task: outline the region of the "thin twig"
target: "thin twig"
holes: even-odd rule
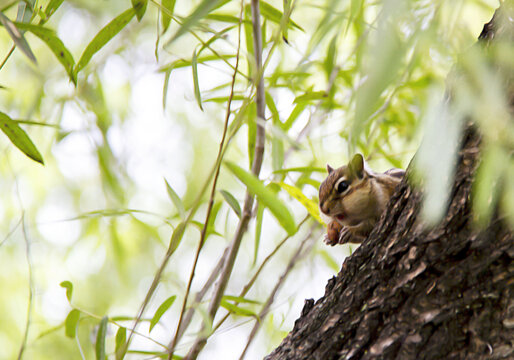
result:
[[[253,276],[243,288],[240,293],[238,297],[244,297],[251,288],[262,271],[265,266],[274,256],[278,251],[286,242],[291,236],[287,235],[271,252],[263,261]],[[230,311],[213,327],[215,332],[226,320],[230,315]],[[298,229],[311,217],[308,215],[298,224]],[[239,302],[235,301],[236,306]]]
[[[208,315],[210,319],[214,319],[221,302],[222,297],[233,269],[235,261],[241,242],[243,235],[246,231],[251,216],[251,212],[254,198],[247,190],[246,194],[242,214],[235,233],[224,268],[208,308]],[[265,104],[264,87],[262,67],[262,44],[260,18],[259,0],[252,0],[251,5],[254,47],[257,79],[256,96],[257,120],[265,120]],[[251,171],[258,178],[262,164],[265,141],[265,129],[261,121],[257,121],[257,131],[254,157]],[[195,360],[205,345],[207,338],[201,331],[199,336],[196,340],[186,357],[187,360]],[[205,329],[205,321],[203,326]]]
[[[180,333],[182,324],[191,287],[195,273],[200,253],[204,245],[207,232],[207,228],[211,214],[219,175],[221,166],[221,162],[224,151],[223,151],[225,144],[231,112],[231,106],[234,94],[234,90],[239,64],[241,36],[241,28],[244,4],[242,2],[239,19],[238,34],[238,42],[236,56],[236,61],[232,78],[230,92],[228,101],[222,136],[220,143],[216,162],[217,166],[213,181],[205,220],[198,245],[184,298],[175,335],[172,340],[169,350],[168,360],[172,360],[173,354],[178,338],[178,334]]]
[[[228,246],[214,268],[211,273],[201,290],[197,292],[193,301],[193,304],[199,304],[203,298],[212,285],[214,284],[216,279],[220,274],[226,259],[228,252]],[[194,314],[195,309],[191,306],[185,315],[179,332],[174,336],[177,337],[177,342],[180,340],[185,331],[189,326]],[[167,347],[171,348],[170,346]]]
[[[32,316],[33,308],[33,289],[34,285],[32,269],[32,265],[30,247],[30,243],[28,239],[25,223],[25,214],[23,210],[21,219],[23,235],[25,241],[26,247],[26,258],[28,267],[29,289],[27,316],[26,324],[24,333],[22,343],[20,347],[17,360],[21,360],[23,356],[23,353],[26,347],[28,336],[30,324]]]
[[[243,360],[249,347],[250,346],[258,331],[274,300],[277,293],[282,286],[285,280],[291,271],[298,261],[300,259],[304,256],[301,254],[304,246],[311,238],[312,231],[310,231],[304,239],[295,253],[290,259],[288,264],[286,268],[275,285],[257,318],[258,319],[255,323],[250,334],[246,345],[239,359],[239,360]],[[306,252],[307,254],[314,243],[313,240],[311,246]]]

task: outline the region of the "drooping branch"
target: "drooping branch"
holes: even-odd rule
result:
[[[260,18],[259,0],[252,0],[251,6],[255,59],[256,65],[256,85],[257,125],[255,151],[251,169],[252,173],[257,177],[259,176],[263,160],[265,141],[265,130],[264,126],[265,116],[265,100],[262,61],[262,44]],[[226,261],[208,308],[208,316],[213,320],[220,306],[221,300],[231,275],[243,236],[247,229],[250,220],[254,197],[247,190],[242,212],[234,237],[230,246]],[[200,334],[191,348],[185,359],[190,360],[195,360],[207,342],[207,338],[201,331]]]

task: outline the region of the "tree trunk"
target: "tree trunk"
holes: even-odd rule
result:
[[[389,204],[389,207],[367,240],[344,263],[338,276],[329,280],[323,297],[314,303],[312,299],[306,300],[301,316],[295,323],[294,328],[283,341],[266,359],[508,359],[514,359],[514,250],[513,231],[499,215],[495,214],[486,229],[477,229],[472,222],[471,191],[474,174],[479,162],[481,136],[477,128],[470,124],[464,131],[455,171],[455,177],[446,216],[436,228],[426,229],[418,215],[422,198],[421,191],[410,187],[404,179]],[[483,30],[479,41],[485,44],[500,37],[512,41],[514,37],[513,0],[506,0]],[[507,87],[512,110],[514,106],[514,88],[511,75]]]

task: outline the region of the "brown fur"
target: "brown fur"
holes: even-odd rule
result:
[[[320,187],[319,195],[321,212],[332,219],[331,223],[336,222],[343,226],[342,231],[349,231],[352,236],[351,242],[362,242],[369,234],[385,208],[395,188],[399,183],[405,172],[399,169],[391,169],[382,174],[377,174],[367,171],[362,165],[362,158],[358,159],[361,165],[354,166],[359,163],[356,159],[362,155],[357,154],[349,164],[336,169],[330,168],[329,174]],[[337,181],[344,177],[349,184],[347,191],[340,194],[335,187]],[[336,226],[329,224],[328,241],[331,245],[338,243],[339,237],[336,239],[334,234]]]

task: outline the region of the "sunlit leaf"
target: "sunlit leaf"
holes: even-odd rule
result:
[[[260,5],[260,11],[262,16],[266,18],[275,23],[280,24],[282,20],[283,15],[281,11],[275,8],[271,5],[261,0]],[[303,29],[291,19],[287,19],[289,20],[287,24],[289,27],[293,27],[295,28],[303,31]]]
[[[192,65],[191,63],[192,68],[194,87],[194,92],[197,103],[201,110],[203,111],[201,96],[201,94],[199,84],[197,68],[197,56],[196,49],[193,53],[192,60]]]
[[[60,283],[60,286],[66,289],[66,296],[69,302],[71,302],[73,291],[73,284],[69,281],[64,281]]]
[[[186,226],[186,222],[181,222],[174,230],[171,237],[169,249],[168,254],[170,255],[174,253],[174,252],[178,247],[179,246],[185,231]]]
[[[78,322],[80,318],[80,311],[76,309],[72,309],[65,319],[65,335],[70,338],[74,338],[76,334],[76,330]]]
[[[2,13],[0,11],[0,22],[4,27],[18,48],[32,61],[36,64],[36,59],[23,35],[13,22]]]
[[[301,190],[295,187],[290,185],[283,182],[277,183],[285,190],[294,198],[300,202],[304,206],[311,216],[315,218],[320,224],[324,224],[319,214],[319,209],[318,205],[315,201],[311,200],[304,195]]]
[[[106,358],[105,345],[105,340],[107,333],[108,316],[104,316],[101,320],[98,329],[96,339],[95,347],[95,351],[96,359],[99,360],[105,360]]]
[[[145,13],[147,6],[148,0],[131,0],[132,5],[134,10],[135,10],[138,21],[141,21]]]
[[[256,313],[255,312],[250,310],[231,303],[223,299],[222,298],[220,305],[232,313],[239,316],[249,317],[253,317],[257,318],[258,317]]]
[[[163,28],[162,33],[166,32],[170,24],[171,18],[172,15],[173,17],[176,0],[162,0],[161,3],[165,10],[161,10],[161,18],[162,26]]]
[[[63,66],[73,82],[76,83],[76,79],[74,77],[73,68],[75,64],[73,57],[70,52],[63,43],[57,36],[53,30],[39,26],[34,25],[30,24],[21,23],[17,23],[16,26],[20,29],[24,30],[29,31],[46,43],[46,44],[54,54],[58,60]]]
[[[18,123],[11,119],[7,114],[0,112],[0,128],[7,136],[15,146],[31,159],[44,165],[43,159],[40,153],[32,141],[27,134],[18,124]]]
[[[45,23],[55,12],[61,5],[62,4],[64,0],[50,0],[46,7],[44,11],[45,17],[44,19],[41,19],[40,23],[41,25]]]
[[[176,208],[181,218],[184,219],[186,215],[184,206],[182,202],[182,201],[178,195],[169,184],[166,179],[164,179],[165,181],[167,192],[170,199],[172,201]]]
[[[248,172],[232,162],[225,161],[225,164],[234,175],[242,182],[246,185],[248,190],[259,199],[260,202],[268,208],[284,229],[289,235],[293,235],[297,230],[297,229],[294,219],[289,210],[278,197],[274,192],[264,186],[264,184],[252,174]]]
[[[220,192],[226,201],[229,205],[234,211],[238,217],[241,217],[241,209],[239,203],[231,193],[225,190],[220,190]]]
[[[183,23],[175,34],[167,44],[168,45],[187,32],[201,19],[215,9],[221,4],[227,3],[227,0],[203,0],[193,12],[188,17],[184,19]]]
[[[119,327],[115,337],[115,350],[116,360],[121,360],[124,358],[124,354],[126,339],[126,328],[124,327]]]
[[[261,304],[261,302],[254,300],[249,299],[244,297],[239,296],[225,295],[224,294],[223,299],[227,301],[231,301],[241,303],[257,304]]]
[[[159,307],[155,313],[150,323],[149,331],[151,332],[154,327],[159,321],[163,315],[171,306],[174,302],[176,298],[175,294],[164,301]]]
[[[74,69],[75,77],[90,61],[94,54],[95,54],[115,36],[130,22],[136,13],[134,9],[130,8],[115,18],[103,28],[102,28],[88,45],[82,54],[80,59]]]
[[[252,265],[255,265],[258,257],[258,253],[260,246],[260,242],[262,230],[263,217],[264,211],[264,206],[259,202],[258,202],[256,218],[255,225],[255,230],[254,249],[254,253]]]

